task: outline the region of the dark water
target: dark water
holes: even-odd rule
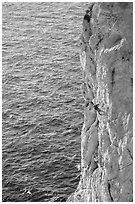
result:
[[[82,30],[82,21],[85,10],[89,3],[76,2],[50,3],[45,2],[43,3],[3,3],[2,8],[2,105],[2,121],[3,145],[2,143],[3,154],[2,171],[3,201],[36,201],[40,202],[47,201],[65,201],[70,194],[75,190],[79,180],[79,171],[77,166],[80,162],[80,135],[83,122],[83,99],[81,95],[80,86],[82,82],[82,77],[80,69],[79,52],[79,44],[78,40]]]

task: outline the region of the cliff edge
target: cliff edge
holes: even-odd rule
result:
[[[133,2],[108,2],[103,3],[91,3],[83,20],[83,31],[81,37],[81,46],[80,59],[82,67],[82,72],[84,80],[81,89],[85,100],[84,115],[84,123],[81,135],[81,178],[76,192],[69,197],[68,202],[126,202],[133,201],[133,75],[132,71],[133,63]]]

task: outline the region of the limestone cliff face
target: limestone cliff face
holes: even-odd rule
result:
[[[81,140],[81,178],[76,192],[67,200],[76,202],[81,201],[90,202],[109,201],[120,202],[133,201],[133,125],[132,121],[133,117],[133,92],[133,76],[132,72],[133,62],[133,3],[116,3],[105,3],[92,3],[89,8],[90,12],[90,21],[84,18],[83,23],[83,30],[81,38],[81,46],[80,59],[82,66],[82,71],[84,79],[84,83],[81,88],[85,99],[84,118],[84,124],[82,129]]]

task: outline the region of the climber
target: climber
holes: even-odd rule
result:
[[[91,100],[91,103],[96,111],[100,114],[98,115],[103,115],[104,112],[99,108],[99,104],[94,105],[94,104]]]

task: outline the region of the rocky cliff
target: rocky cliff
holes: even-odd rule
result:
[[[101,202],[109,201],[114,202],[126,202],[133,201],[133,120],[133,72],[132,74],[133,61],[133,3],[125,2],[118,3],[118,2],[109,3],[91,3],[89,8],[83,20],[83,31],[81,37],[81,46],[80,59],[82,67],[82,72],[84,80],[81,89],[85,100],[84,117],[84,123],[81,136],[81,178],[77,189],[75,193],[69,197],[68,201],[79,202]]]

